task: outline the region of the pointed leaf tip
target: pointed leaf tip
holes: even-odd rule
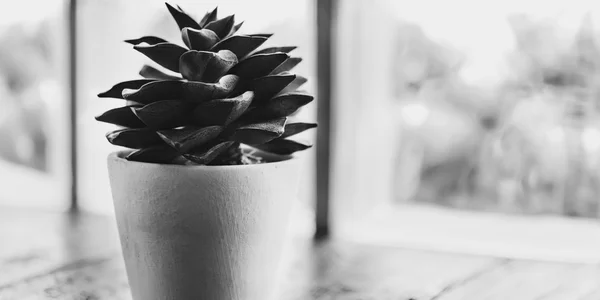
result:
[[[269,38],[273,36],[273,34],[271,33],[262,33],[260,34],[251,34],[251,36],[264,37],[268,39]]]
[[[280,47],[271,47],[259,50],[254,53],[253,54],[253,55],[260,54],[267,54],[274,53],[278,52],[289,53],[298,48],[296,47],[298,46],[284,46]]]
[[[225,39],[216,44],[211,51],[217,51],[226,49],[231,51],[241,60],[254,50],[263,44],[267,39],[263,37],[256,37],[244,35],[239,35],[235,36],[232,36]]]
[[[296,92],[298,89],[300,87],[306,83],[308,81],[307,78],[300,76],[296,76],[296,78],[288,85],[282,90],[280,91],[279,95]],[[280,74],[286,74],[286,72],[282,73]]]
[[[302,93],[289,93],[287,94],[279,95],[258,107],[248,114],[247,118],[260,119],[279,118],[288,116],[294,113],[303,106],[311,102],[314,98],[310,95]]]
[[[277,52],[279,53],[263,54],[251,56],[243,60],[232,69],[230,73],[240,76],[241,78],[250,80],[266,76],[273,72],[276,68],[289,58],[289,54]]]
[[[161,43],[153,45],[147,46],[137,45],[133,48],[146,56],[160,65],[170,70],[175,72],[179,72],[179,58],[189,50],[178,45],[166,42],[168,43]]]
[[[203,28],[208,29],[209,29],[216,33],[221,39],[225,38],[232,30],[234,26],[235,22],[235,15],[231,15],[221,19],[219,19],[215,21],[209,23]]]
[[[289,71],[299,64],[303,59],[299,57],[289,57],[288,59],[281,64],[275,69],[273,70],[271,74],[278,74],[283,72],[287,72]]]
[[[296,152],[305,150],[311,148],[312,146],[311,144],[285,139],[276,139],[267,143],[258,145],[254,145],[255,148],[268,152],[280,155],[290,155]]]
[[[172,6],[168,3],[165,3],[170,13],[175,20],[180,30],[182,30],[187,27],[193,28],[198,30],[202,27],[191,17],[180,9]]]
[[[122,95],[122,91],[126,89],[138,89],[147,84],[156,80],[150,79],[139,79],[137,80],[132,80],[119,83],[115,85],[107,91],[98,94],[98,98],[112,98],[125,99]]]
[[[160,43],[164,43],[169,42],[164,39],[154,36],[145,36],[135,39],[131,39],[125,40],[123,41],[129,44],[136,45],[138,45],[144,43],[151,45],[159,44]]]
[[[109,110],[100,115],[95,117],[96,120],[102,122],[130,128],[142,128],[146,125],[139,119],[136,116],[132,111],[133,106],[125,106]]]
[[[127,89],[123,90],[122,95],[124,99],[138,102],[143,104],[147,104],[162,100],[179,99],[183,96],[183,81],[154,81],[144,85],[137,89]]]
[[[262,122],[245,125],[237,128],[231,138],[231,140],[249,145],[257,145],[266,143],[280,136],[284,133],[284,126],[288,119],[284,117],[282,118],[278,118]]]
[[[241,22],[237,24],[234,26],[233,27],[230,33],[229,32],[229,36],[232,36],[233,35],[240,30],[241,26],[242,27],[244,23],[244,21],[241,21]]]
[[[206,13],[199,23],[199,25],[203,28],[208,24],[215,21],[217,18],[218,10],[218,6],[211,11]]]
[[[226,49],[232,52],[241,60],[265,42],[267,39],[263,37],[257,37],[246,35],[235,35],[227,38],[223,40],[218,43],[213,47],[212,51],[217,51]]]
[[[285,125],[285,132],[278,138],[286,138],[300,133],[310,129],[318,127],[316,123],[290,123]]]
[[[199,30],[191,28],[184,28],[182,31],[182,38],[185,44],[192,50],[204,51],[211,49],[214,45],[218,43],[220,39],[212,30],[208,29],[203,29]]]
[[[256,94],[256,100],[260,102],[258,104],[261,102],[267,101],[272,98],[279,93],[291,83],[295,80],[297,76],[293,74],[281,74],[277,75],[271,75],[259,78],[252,81],[252,88]]]

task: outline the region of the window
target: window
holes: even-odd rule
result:
[[[333,88],[331,116],[331,187],[333,231],[339,237],[363,242],[509,256],[600,262],[600,189],[600,123],[599,118],[600,16],[592,1],[540,0],[482,2],[474,0],[435,0],[417,1],[376,0],[372,1],[335,1],[333,24]],[[68,86],[69,57],[67,0],[28,0],[13,3],[21,8],[0,13],[0,170],[4,185],[0,192],[0,203],[66,209],[69,205],[71,166],[69,127],[76,126],[77,192],[80,207],[87,212],[113,214],[105,157],[116,149],[102,137],[114,127],[94,121],[94,116],[124,103],[114,99],[98,99],[96,95],[120,81],[133,78],[147,60],[122,40],[153,34],[178,42],[180,33],[161,1],[76,0],[76,87]],[[316,95],[317,68],[328,62],[317,63],[317,30],[315,15],[319,2],[311,0],[205,1],[184,0],[177,3],[197,16],[218,5],[221,15],[236,13],[237,20],[247,20],[241,31],[275,33],[268,43],[300,46],[292,53],[306,60],[295,70],[310,80],[303,88]],[[299,195],[302,204],[297,222],[305,232],[313,231],[315,151],[302,153],[307,162]],[[69,89],[76,88],[75,124],[71,124]],[[317,116],[314,103],[301,112],[299,117],[315,120]],[[314,132],[306,132],[304,138],[315,141]],[[40,9],[33,11],[24,8],[34,5]]]
[[[361,241],[513,256],[599,260],[598,244],[593,241],[600,232],[600,227],[588,218],[599,218],[600,137],[598,123],[598,75],[600,71],[600,27],[591,2],[575,1],[497,1],[493,3],[473,1],[338,1],[338,31],[335,75],[336,89],[333,167],[334,224],[342,236]]]
[[[68,49],[66,2],[58,0],[28,0],[12,2],[11,9],[5,9],[0,12],[0,170],[2,181],[2,189],[0,189],[0,204],[6,204],[47,208],[55,210],[63,210],[69,207],[69,152],[68,79],[67,75]]]

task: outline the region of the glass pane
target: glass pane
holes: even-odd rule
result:
[[[334,196],[338,225],[350,235],[362,229],[366,236],[381,235],[384,242],[411,231],[400,227],[411,217],[427,226],[449,216],[458,222],[470,211],[499,212],[543,220],[542,216],[567,216],[598,219],[600,195],[600,131],[598,113],[598,101],[600,65],[600,17],[591,1],[497,1],[493,3],[477,1],[380,1],[346,1],[340,3],[337,72],[336,135]],[[407,211],[427,211],[434,219],[426,221]]]
[[[138,72],[149,60],[122,41],[147,35],[154,35],[182,44],[180,34],[176,24],[168,12],[163,1],[127,1],[107,0],[103,1],[82,1],[79,10],[79,78],[80,82],[78,99],[80,103],[78,123],[80,130],[79,142],[80,176],[80,188],[79,193],[84,209],[101,212],[112,213],[112,205],[104,156],[117,149],[106,141],[104,134],[114,128],[110,125],[104,124],[95,121],[93,117],[111,108],[123,105],[122,100],[108,99],[97,99],[96,94],[106,90],[117,82],[138,78]],[[174,1],[192,15],[201,16],[218,5],[220,17],[235,13],[236,20],[245,20],[241,33],[275,33],[264,46],[275,45],[296,45],[300,47],[291,54],[303,57],[305,61],[293,70],[310,80],[303,88],[311,93],[315,91],[314,70],[314,28],[312,0],[285,2],[273,0],[248,1]],[[303,178],[303,189],[299,192],[307,211],[312,212],[311,202],[313,190],[311,178],[313,153],[306,153],[305,174]],[[310,121],[315,119],[315,107],[309,104],[297,117]],[[312,133],[307,133],[303,138],[312,139]],[[305,218],[309,224],[311,217]]]
[[[68,52],[66,1],[54,0],[28,0],[12,2],[10,9],[0,10],[0,177],[2,184],[0,191],[0,205],[21,205],[59,209],[66,209],[70,203],[68,195],[69,150],[68,141],[68,88],[67,84]]]

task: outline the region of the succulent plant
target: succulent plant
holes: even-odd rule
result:
[[[139,73],[143,78],[118,83],[107,91],[99,94],[99,98],[117,98],[127,100],[125,106],[110,110],[95,118],[99,121],[114,124],[122,127],[105,135],[109,142],[115,145],[136,149],[126,157],[127,160],[157,163],[175,163],[211,165],[257,163],[261,159],[252,155],[255,149],[278,155],[289,155],[312,145],[288,139],[293,135],[315,127],[315,123],[288,122],[288,117],[313,100],[312,95],[296,91],[307,79],[288,72],[303,59],[288,54],[297,47],[290,46],[259,48],[272,34],[236,34],[243,22],[236,24],[233,15],[222,18],[217,18],[217,8],[209,12],[198,22],[178,6],[174,7],[166,3],[167,8],[179,27],[185,48],[155,36],[147,36],[125,41],[169,72],[146,64]]]

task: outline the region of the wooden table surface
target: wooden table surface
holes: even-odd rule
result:
[[[489,299],[508,300],[600,300],[600,266],[526,261],[412,250],[355,244],[337,241],[315,242],[302,238],[297,244],[280,299],[359,300],[434,300],[485,300]],[[83,215],[74,216],[0,208],[0,300],[28,300],[51,299],[87,300],[104,299],[130,299],[127,282],[113,219],[106,217]]]

